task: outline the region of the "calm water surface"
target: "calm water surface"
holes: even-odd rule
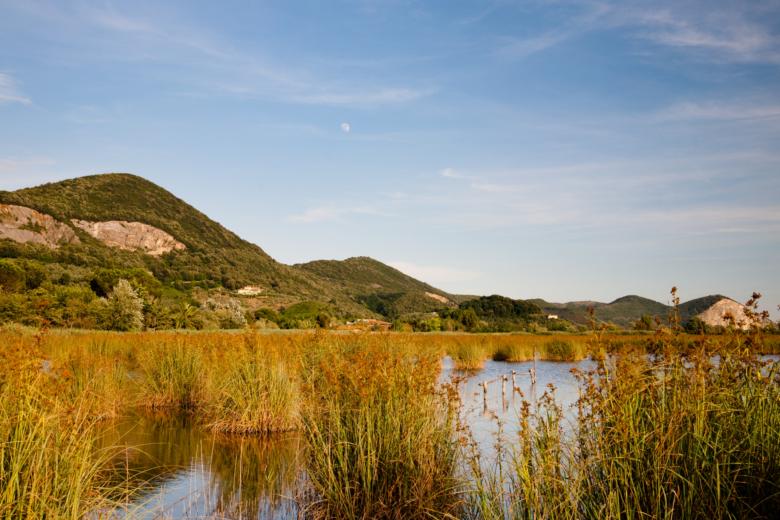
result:
[[[123,508],[127,517],[148,519],[205,518],[283,519],[296,517],[295,495],[301,472],[301,438],[295,434],[265,438],[230,436],[207,433],[187,417],[160,416],[130,416],[106,426],[102,440],[106,446],[125,446],[123,457],[116,461],[115,481],[135,487],[140,483],[145,491],[140,497]]]
[[[303,441],[298,435],[273,436],[264,438],[216,435],[208,433],[186,417],[154,416],[144,415],[124,418],[106,425],[102,441],[107,446],[126,446],[122,460],[116,460],[115,481],[135,486],[143,482],[144,495],[124,507],[129,517],[149,519],[204,518],[282,519],[297,518],[296,497],[300,492],[303,476]],[[515,371],[515,384],[524,397],[533,403],[551,384],[555,386],[555,397],[569,420],[575,419],[575,405],[579,396],[578,383],[571,371],[574,367],[583,371],[595,368],[595,362],[586,360],[574,363],[536,361],[536,386],[532,386],[529,372],[534,366],[533,362],[513,363],[486,361],[484,369],[468,376],[459,386],[462,403],[462,419],[468,425],[487,465],[496,455],[496,432],[501,424],[503,439],[511,445],[517,432],[522,399],[521,393],[513,391],[512,371]],[[443,363],[441,382],[464,375],[453,370],[451,360],[447,357]],[[486,397],[480,384],[489,380]],[[503,394],[501,380],[505,374],[508,378]],[[766,356],[767,359],[778,360],[778,356]]]

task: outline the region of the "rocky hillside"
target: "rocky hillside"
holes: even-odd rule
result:
[[[250,306],[277,308],[304,301],[321,301],[342,316],[375,317],[392,307],[407,312],[426,311],[449,303],[450,297],[447,293],[407,276],[388,266],[369,258],[314,262],[293,267],[279,263],[258,246],[242,239],[218,223],[161,187],[138,176],[127,174],[104,174],[78,178],[10,192],[0,192],[0,257],[33,259],[68,270],[69,266],[95,270],[140,269],[150,272],[160,284],[187,293],[194,289],[223,289],[244,297]],[[378,302],[393,302],[384,306]]]
[[[524,301],[498,297],[481,298],[452,295],[368,257],[316,261],[290,266],[277,262],[260,247],[246,241],[164,189],[140,177],[128,174],[108,174],[83,177],[0,194],[0,287],[8,297],[0,303],[0,322],[47,313],[48,322],[89,327],[89,320],[71,319],[76,307],[80,317],[100,315],[93,299],[107,296],[120,278],[129,279],[142,294],[147,314],[156,312],[161,323],[175,323],[174,314],[180,313],[187,322],[188,305],[208,306],[213,315],[249,311],[262,320],[299,322],[327,321],[325,314],[345,320],[356,318],[397,318],[406,316],[425,321],[435,311],[451,320],[487,319],[508,302],[524,311],[521,316],[501,316],[503,321],[520,323],[550,315],[579,324],[588,324],[588,307],[594,307],[597,320],[629,328],[643,316],[667,320],[669,306],[631,294],[609,303],[589,302],[550,303],[540,299]],[[723,311],[739,314],[738,303],[719,295],[696,299],[679,306],[683,321],[697,315],[711,325],[721,324]],[[485,304],[492,310],[483,317]],[[230,322],[241,323],[240,315]]]
[[[554,315],[577,324],[588,325],[590,320],[589,309],[593,308],[596,319],[601,322],[608,322],[626,328],[631,328],[635,322],[645,316],[650,317],[652,321],[659,320],[665,325],[668,321],[672,308],[660,302],[634,295],[629,295],[617,299],[609,303],[590,301],[585,301],[561,303],[553,303],[540,299],[529,300],[540,306],[544,313]],[[698,317],[711,326],[723,325],[722,316],[724,309],[744,317],[742,310],[743,305],[721,295],[710,295],[681,303],[678,309],[683,324],[694,317]],[[730,303],[720,303],[725,301]]]

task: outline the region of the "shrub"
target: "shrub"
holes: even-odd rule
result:
[[[106,311],[107,327],[112,330],[125,331],[140,330],[143,326],[143,301],[128,281],[124,279],[120,279],[116,285],[108,298]]]

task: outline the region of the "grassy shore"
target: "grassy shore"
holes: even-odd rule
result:
[[[780,506],[780,395],[777,369],[760,363],[755,354],[776,352],[779,341],[753,332],[703,338],[678,334],[634,335],[419,334],[253,333],[101,333],[6,329],[0,332],[0,518],[76,518],[112,508],[115,501],[128,499],[135,490],[107,475],[120,447],[96,443],[95,424],[131,413],[186,413],[206,431],[262,436],[297,429],[306,447],[306,488],[299,499],[307,516],[314,518],[511,518],[770,517]],[[597,371],[581,375],[581,397],[576,424],[565,435],[562,413],[551,393],[524,407],[518,439],[503,439],[499,472],[486,474],[458,419],[458,395],[437,383],[445,354],[466,374],[480,368],[486,359],[502,361],[598,359]]]

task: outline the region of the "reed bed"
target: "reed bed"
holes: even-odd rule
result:
[[[453,361],[455,370],[468,371],[478,371],[484,367],[484,363],[489,355],[485,346],[473,341],[466,340],[455,341],[446,351]]]
[[[79,519],[112,506],[114,502],[110,497],[122,496],[123,490],[104,481],[104,471],[115,450],[98,450],[96,443],[95,423],[86,393],[68,391],[71,384],[79,385],[67,368],[44,363],[39,349],[40,337],[31,346],[21,338],[9,335],[4,338],[3,348],[0,352],[0,519],[59,518]]]
[[[318,397],[305,417],[305,435],[309,448],[307,474],[313,488],[307,511],[312,517],[354,519],[383,518],[435,518],[452,517],[459,509],[459,481],[456,476],[458,458],[451,410],[434,387],[439,370],[439,357],[411,352],[401,344],[385,341],[368,341],[358,345],[342,343],[330,346],[312,362],[308,384],[317,389]]]
[[[297,378],[289,367],[280,359],[268,358],[266,353],[250,352],[241,352],[227,361],[222,374],[215,378],[217,386],[206,405],[205,415],[211,418],[208,426],[212,430],[227,433],[269,433],[296,430],[300,424],[301,397]]]
[[[306,514],[314,518],[712,518],[769,517],[780,508],[780,382],[777,368],[755,357],[779,349],[777,338],[752,332],[708,337],[665,333],[636,336],[595,334],[354,334],[297,332],[284,334],[155,332],[151,333],[115,333],[47,331],[16,328],[0,332],[0,518],[80,518],[112,510],[112,503],[143,488],[142,480],[118,481],[116,467],[123,442],[97,438],[96,423],[131,414],[184,413],[205,432],[253,435],[298,430],[305,447],[306,480],[299,500]],[[598,360],[595,372],[581,374],[581,399],[574,424],[567,423],[552,390],[522,408],[520,436],[502,439],[497,469],[487,473],[478,453],[468,450],[458,419],[457,396],[437,384],[443,355],[448,354],[461,370],[478,370],[487,359],[512,361],[541,360],[576,361],[589,355]]]
[[[537,404],[523,403],[519,438],[499,453],[498,470],[487,473],[473,455],[470,460],[474,485],[466,516],[472,518],[551,518],[580,519],[671,518],[773,518],[780,509],[780,379],[777,364],[759,360],[746,349],[715,349],[720,357],[716,365],[712,361],[713,350],[701,349],[683,357],[675,349],[654,359],[645,355],[629,354],[601,363],[595,371],[580,374],[582,393],[574,426],[568,426],[551,390],[545,393]]]
[[[204,366],[200,352],[195,346],[178,343],[172,346],[163,345],[157,348],[152,348],[143,353],[139,361],[142,374],[140,381],[143,405],[152,408],[175,408],[181,410],[191,410],[195,408],[201,403],[203,398],[202,394],[204,382]]]

